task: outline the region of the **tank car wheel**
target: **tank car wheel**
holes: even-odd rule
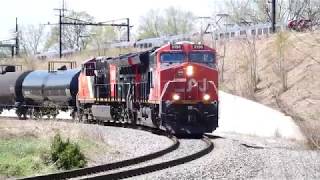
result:
[[[42,113],[40,109],[35,109],[33,108],[30,113],[30,118],[36,120],[43,118],[42,117]]]
[[[28,109],[24,107],[17,107],[16,112],[17,117],[18,115],[18,119],[23,120],[27,119],[27,115]]]
[[[25,120],[26,118],[26,116],[22,114],[18,113],[17,112],[18,119],[21,120]]]
[[[71,114],[70,112],[70,115],[73,121],[77,121],[75,122],[79,121],[78,114],[79,113],[75,110],[72,110]]]
[[[55,109],[51,114],[53,120],[57,120],[56,119],[59,113],[57,109]]]

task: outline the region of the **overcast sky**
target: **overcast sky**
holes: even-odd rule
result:
[[[150,9],[164,9],[171,6],[184,10],[191,11],[197,16],[210,16],[219,6],[223,0],[66,0],[66,8],[78,11],[85,11],[95,17],[97,21],[102,21],[129,17],[135,30],[137,28],[141,16],[145,14]],[[54,23],[58,22],[57,12],[52,9],[57,8],[61,8],[62,0],[1,0],[0,13],[0,20],[1,24],[0,29],[0,40],[10,38],[10,31],[14,31],[15,25],[15,17],[18,17],[19,23],[24,25],[31,24],[43,24],[49,22]]]

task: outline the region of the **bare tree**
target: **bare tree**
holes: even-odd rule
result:
[[[171,34],[175,35],[179,34],[183,34],[191,31],[193,28],[194,15],[190,12],[186,12],[175,8],[173,7],[169,7],[169,8],[165,10],[164,20],[165,22],[163,29],[164,27],[164,33],[167,34]]]
[[[187,33],[192,31],[193,29],[193,24],[194,16],[191,12],[185,11],[180,10],[173,7],[169,7],[169,8],[164,10],[164,13],[161,14],[159,10],[150,10],[146,15],[141,18],[141,23],[139,27],[139,38],[143,38],[158,37],[164,35],[174,35]]]
[[[160,29],[163,25],[164,20],[162,16],[160,15],[160,11],[158,10],[151,9],[145,16],[141,17],[141,21],[142,23],[139,27],[139,38],[143,39],[144,38],[155,37],[159,37],[161,29]]]
[[[320,18],[320,1],[316,0],[289,0],[288,5],[289,15],[289,19],[306,19],[310,20],[315,24],[319,24]]]
[[[223,45],[223,54],[220,61],[219,60],[220,64],[220,72],[219,70],[220,77],[220,81],[223,82],[224,80],[225,63],[226,49],[227,51],[226,47],[227,48],[226,40],[224,40]]]
[[[241,24],[243,22],[266,22],[270,19],[269,18],[267,11],[268,11],[268,7],[264,0],[258,0],[254,1],[250,0],[228,0],[224,3],[226,3],[226,7],[229,7],[225,11],[230,15],[230,19],[235,23],[237,24]]]
[[[271,22],[271,2],[264,0],[254,0],[256,1],[248,0],[227,0],[225,6],[229,8],[224,11],[229,13],[232,20],[236,23],[241,23],[241,21],[253,22],[257,23],[258,22]],[[277,21],[285,24],[291,19],[306,19],[310,20],[316,24],[318,24],[320,20],[320,0],[276,0],[276,11]]]
[[[85,49],[91,38],[87,38],[87,37],[90,33],[91,29],[87,26],[81,25],[63,25],[62,33],[63,49]],[[86,12],[83,11],[81,12],[70,11],[66,16],[66,17],[62,18],[64,22],[76,23],[83,22],[92,22],[94,18]],[[49,48],[54,46],[57,45],[59,38],[59,27],[56,26],[51,29],[51,33],[46,43],[46,48]]]
[[[90,45],[94,47],[94,48],[98,50],[98,54],[99,56],[104,54],[104,49],[105,49],[107,44],[111,42],[111,41],[115,39],[116,35],[116,33],[113,27],[97,27],[92,30],[92,34],[91,42],[88,44]]]
[[[39,26],[33,25],[27,25],[29,26],[22,27],[20,33],[20,42],[23,49],[27,55],[37,54],[39,51],[39,49],[42,44],[44,40],[44,36],[45,34],[43,25],[37,25]]]
[[[276,45],[278,53],[278,64],[279,74],[282,85],[282,92],[286,91],[288,87],[287,86],[287,71],[285,63],[285,53],[288,43],[289,35],[285,32],[280,32],[278,33],[277,34]]]
[[[252,36],[252,39],[247,38],[246,41],[249,51],[250,56],[249,60],[250,68],[250,76],[251,88],[254,93],[257,89],[257,79],[258,81],[257,74],[257,58],[256,41],[256,36]]]

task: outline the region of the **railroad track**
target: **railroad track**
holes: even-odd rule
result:
[[[178,149],[180,144],[177,138],[168,134],[164,131],[144,126],[139,125],[133,126],[129,124],[124,123],[114,123],[106,122],[102,125],[109,126],[113,126],[129,128],[138,129],[146,131],[150,131],[160,135],[166,136],[172,140],[172,145],[166,148],[159,151],[155,152],[142,156],[122,161],[95,166],[66,171],[55,173],[23,178],[21,179],[28,180],[41,180],[64,179],[74,178],[79,179],[120,179],[137,176],[164,169],[186,163],[199,158],[211,152],[214,146],[210,139],[205,136],[200,140],[205,142],[206,146],[201,150],[186,156],[179,158],[154,164],[148,165],[142,167],[124,170],[121,170],[117,172],[108,173],[108,172],[122,168],[129,167],[158,158]],[[5,117],[1,116],[0,118],[16,118],[14,117]],[[57,121],[64,121],[66,120],[60,119]]]
[[[109,173],[107,173],[109,172],[92,175],[88,177],[81,177],[77,179],[85,179],[89,180],[94,179],[100,180],[109,179],[121,179],[128,178],[145,174],[161,170],[168,168],[186,163],[192,161],[201,157],[209,153],[213,150],[214,146],[210,139],[208,137],[204,136],[201,140],[205,142],[206,146],[200,150],[194,153],[178,158],[170,160],[152,164],[130,169]]]

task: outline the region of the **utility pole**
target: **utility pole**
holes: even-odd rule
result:
[[[62,58],[62,27],[63,29],[62,24],[63,24],[62,22],[62,18],[63,18],[65,14],[63,13],[66,11],[65,6],[65,2],[66,1],[62,0],[62,9],[53,9],[59,11],[59,57]]]
[[[63,24],[62,19],[64,16],[64,11],[66,11],[66,9],[64,7],[64,5],[62,9],[53,9],[59,11],[59,24],[58,22],[59,28],[59,57],[62,58],[62,26]]]
[[[127,40],[129,43],[130,39],[130,22],[129,18],[125,18],[127,19]]]
[[[276,0],[272,0],[272,32],[275,33],[276,31]]]
[[[19,39],[18,24],[18,19],[16,16],[16,30],[15,45],[16,50],[15,55],[18,56],[19,54]]]
[[[62,11],[63,10],[59,9],[59,57],[62,58]]]

